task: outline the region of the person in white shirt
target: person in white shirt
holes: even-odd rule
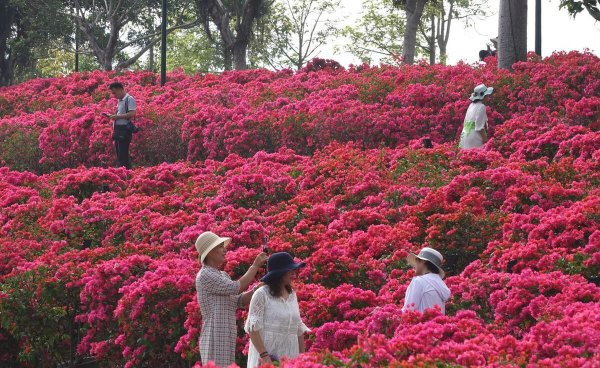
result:
[[[494,89],[491,87],[486,87],[483,83],[475,87],[470,99],[472,101],[466,113],[460,138],[459,147],[462,149],[469,149],[481,147],[486,143],[487,139],[488,120],[486,111],[486,107],[482,102],[484,98],[492,93]]]
[[[291,255],[285,252],[279,252],[270,256],[267,262],[267,268],[268,272],[261,280],[265,285],[256,290],[250,302],[249,313],[245,325],[245,331],[250,335],[250,344],[247,367],[252,368],[260,365],[277,361],[284,357],[293,358],[305,352],[304,334],[311,330],[301,321],[297,297],[291,285],[297,269],[304,266],[304,262],[296,263]]]
[[[125,167],[131,170],[131,164],[129,152],[129,148],[132,138],[133,129],[132,120],[136,115],[136,102],[134,98],[126,92],[122,83],[118,82],[114,82],[109,85],[109,88],[114,97],[118,100],[115,114],[106,114],[104,115],[113,121],[113,139],[115,142],[115,148],[120,167]]]
[[[403,310],[415,310],[421,312],[438,305],[441,310],[442,314],[445,314],[445,303],[449,298],[451,293],[443,280],[445,273],[441,266],[444,257],[436,250],[425,246],[418,255],[411,253],[407,256],[407,261],[415,269],[415,276],[412,280],[406,292]]]

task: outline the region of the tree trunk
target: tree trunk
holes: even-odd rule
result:
[[[240,8],[233,9],[226,7],[228,3],[224,3],[219,0],[195,0],[199,20],[205,24],[205,30],[209,38],[211,33],[208,26],[209,19],[213,22],[219,31],[223,44],[224,70],[230,70],[232,67],[236,69],[247,69],[247,49],[252,30],[252,26],[259,15],[259,10],[264,0],[245,0]],[[235,35],[231,27],[231,23],[235,23]]]
[[[223,51],[224,70],[232,70],[233,68],[233,54],[231,49],[224,46]]]
[[[10,8],[4,1],[0,7],[0,86],[4,86],[11,85],[14,80],[14,70],[12,66],[12,56],[8,47],[8,40],[11,34],[14,14],[14,9]]]
[[[102,67],[104,71],[112,71],[113,67],[112,62],[112,58],[110,58],[105,52],[105,55],[100,62]]]
[[[12,63],[10,59],[6,60],[0,60],[0,87],[3,86],[8,86],[13,84],[14,82],[14,68],[12,67]]]
[[[424,6],[427,0],[410,0],[406,2],[406,28],[403,43],[403,55],[404,63],[409,64],[413,64],[415,59],[416,39],[418,28],[423,12]]]
[[[447,59],[447,49],[446,44],[442,44],[440,43],[438,44],[440,51],[440,62],[442,65],[446,65]]]
[[[109,71],[113,70],[113,64],[114,58],[116,54],[116,49],[118,44],[120,31],[121,29],[119,21],[116,14],[109,19],[110,29],[110,35],[107,43],[104,49],[104,60],[103,67],[105,71]]]
[[[527,1],[523,0],[501,0],[499,14],[498,49],[498,69],[508,69],[512,71],[513,64],[518,61],[525,61],[527,54]]]
[[[248,41],[243,41],[241,42],[235,42],[233,50],[233,58],[234,66],[235,70],[243,70],[247,69],[247,49]]]
[[[153,46],[149,48],[148,66],[148,70],[153,71],[155,70],[155,59],[154,50],[154,46]]]
[[[115,10],[108,20],[109,26],[109,36],[106,41],[99,39],[96,34],[99,26],[94,21],[90,21],[83,17],[83,12],[79,3],[76,0],[75,7],[75,19],[81,35],[85,37],[88,42],[93,54],[104,71],[111,71],[113,68],[114,57],[116,53],[118,44],[120,31],[122,26],[119,20],[119,15]]]
[[[437,42],[440,52],[440,62],[442,65],[446,65],[447,59],[447,46],[449,38],[450,29],[453,17],[454,1],[450,0],[449,2],[450,4],[449,11],[447,14],[447,20],[446,17],[446,12],[444,6],[444,2],[442,1],[440,6],[441,8],[440,22],[438,22]]]
[[[430,50],[430,65],[434,65],[436,62],[436,33],[435,16],[433,13],[430,18],[431,18],[431,27],[430,46],[429,44]]]

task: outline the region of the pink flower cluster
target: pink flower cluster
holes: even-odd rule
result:
[[[337,64],[318,60],[300,72],[248,71],[190,77],[173,73],[165,89],[158,87],[153,73],[130,73],[123,77],[144,112],[135,153],[144,165],[134,170],[94,167],[112,157],[109,128],[96,113],[112,107],[105,85],[115,76],[110,73],[77,74],[60,79],[36,80],[0,91],[0,136],[38,142],[35,164],[28,172],[15,165],[19,147],[1,144],[0,157],[6,166],[0,168],[0,361],[30,366],[55,366],[79,356],[92,356],[106,366],[199,366],[198,342],[201,320],[193,279],[199,267],[193,241],[205,229],[233,239],[224,270],[235,278],[243,274],[259,251],[265,234],[273,251],[288,251],[307,262],[295,284],[304,321],[311,327],[306,354],[285,362],[285,367],[390,366],[596,367],[600,362],[600,289],[597,285],[600,268],[600,142],[599,137],[600,61],[592,55],[572,53],[518,64],[514,74],[487,68],[428,66],[341,69]],[[407,254],[432,245],[446,256],[447,283],[452,292],[445,317],[433,309],[423,314],[402,312],[404,293],[413,274],[405,260]],[[490,100],[491,140],[483,150],[457,151],[455,140],[467,105],[466,94],[479,80],[498,88]],[[243,365],[248,340],[240,327],[238,334],[238,365]],[[434,148],[422,148],[421,137],[432,137]],[[167,146],[142,145],[150,138]],[[165,161],[190,160],[158,164],[161,150]],[[177,131],[178,142],[165,137]],[[185,143],[183,154],[173,145]]]

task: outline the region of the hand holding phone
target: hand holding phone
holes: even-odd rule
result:
[[[268,241],[268,236],[265,235],[263,239],[263,245],[262,250],[265,254],[269,254],[269,250],[267,245]]]
[[[108,118],[110,118],[111,115],[105,112],[103,112],[102,115]]]

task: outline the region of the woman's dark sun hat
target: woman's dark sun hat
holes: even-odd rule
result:
[[[271,282],[281,278],[284,274],[288,272],[305,266],[305,262],[295,262],[293,258],[289,253],[285,252],[279,252],[271,255],[267,262],[267,274],[261,278],[261,282]]]

